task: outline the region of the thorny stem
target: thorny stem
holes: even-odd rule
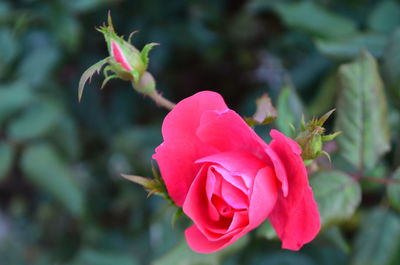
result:
[[[136,84],[135,83],[132,78],[132,80],[130,80],[133,88],[138,92],[146,96],[149,96],[157,105],[165,108],[168,110],[172,110],[175,106],[176,104],[163,97],[155,88],[150,91],[140,90],[136,88]]]
[[[391,184],[395,183],[400,184],[400,180],[396,179],[380,178],[371,177],[367,176],[363,176],[358,174],[354,175],[352,175],[353,179],[357,181],[364,180],[372,182],[374,182],[382,184]]]

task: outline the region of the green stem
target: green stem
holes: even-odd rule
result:
[[[159,106],[161,106],[169,110],[172,110],[175,106],[175,104],[162,96],[157,90],[156,87],[156,83],[153,77],[149,72],[145,72],[140,79],[139,82],[134,82],[133,78],[132,77],[131,83],[134,89],[138,92],[146,96],[148,96]]]
[[[147,95],[159,106],[161,106],[169,110],[172,110],[175,106],[175,104],[162,96],[161,94],[156,91],[158,90],[154,90],[148,94]]]

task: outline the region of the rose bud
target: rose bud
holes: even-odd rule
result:
[[[337,136],[341,133],[340,131],[328,135],[324,135],[325,129],[323,126],[326,121],[335,110],[335,108],[325,114],[319,119],[314,118],[306,123],[302,120],[301,130],[299,134],[295,140],[300,146],[302,150],[302,154],[301,155],[306,164],[308,164],[322,154],[326,155],[330,159],[329,154],[323,150],[323,146],[324,142],[333,140]]]
[[[195,223],[185,231],[187,242],[193,250],[203,253],[211,253],[226,247],[268,219],[281,240],[283,248],[297,250],[314,238],[320,229],[320,216],[308,180],[307,172],[301,156],[301,149],[297,143],[276,130],[271,130],[272,141],[267,145],[246,123],[237,113],[227,107],[222,97],[216,92],[204,91],[187,98],[178,103],[166,117],[162,126],[163,143],[157,147],[153,156],[158,164],[169,195],[177,206],[181,206],[185,214]]]
[[[144,46],[142,50],[140,51],[130,43],[132,35],[136,32],[132,32],[127,42],[123,37],[119,37],[116,33],[113,26],[110,14],[108,16],[108,24],[96,29],[102,33],[106,41],[110,56],[98,62],[90,67],[83,73],[79,82],[78,95],[78,99],[80,102],[82,96],[84,87],[86,83],[95,73],[99,73],[101,69],[105,66],[103,71],[105,78],[101,87],[103,88],[108,81],[115,78],[131,81],[134,89],[143,94],[153,98],[158,95],[156,89],[155,81],[151,74],[147,70],[149,62],[149,58],[148,55],[151,49],[158,44],[156,43],[150,43]],[[112,74],[108,75],[110,71]]]
[[[108,15],[108,26],[105,25],[97,29],[97,30],[103,34],[106,41],[110,56],[109,65],[105,70],[110,70],[116,74],[119,78],[132,81],[136,85],[138,85],[142,76],[146,71],[149,62],[148,55],[149,51],[158,43],[152,43],[148,44],[140,51],[129,42],[131,38],[136,32],[132,32],[127,42],[123,37],[119,37],[116,33],[113,26],[110,14]]]

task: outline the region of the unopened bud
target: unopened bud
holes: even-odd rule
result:
[[[132,33],[128,41],[125,41],[123,37],[118,36],[115,31],[113,26],[110,14],[108,16],[108,25],[104,25],[96,30],[102,33],[106,41],[110,56],[109,65],[108,69],[115,73],[119,78],[132,81],[138,83],[141,77],[145,72],[147,67],[147,63],[142,54],[137,48],[130,43],[130,39],[135,32]]]
[[[301,130],[299,134],[295,139],[302,149],[302,153],[301,155],[304,161],[310,161],[316,158],[322,154],[329,156],[326,152],[323,151],[323,144],[324,142],[332,140],[342,132],[337,132],[328,135],[324,135],[325,129],[323,126],[325,122],[333,112],[335,110],[331,110],[320,118],[318,119],[313,119],[305,124],[303,120],[302,122]]]
[[[148,67],[149,61],[148,55],[151,49],[158,44],[156,43],[150,43],[144,46],[142,50],[140,51],[130,43],[132,35],[137,32],[132,32],[127,42],[123,37],[118,36],[115,31],[112,22],[110,14],[108,16],[108,24],[96,29],[102,33],[106,41],[109,53],[109,57],[102,60],[92,66],[84,72],[79,83],[78,99],[80,100],[82,95],[85,83],[96,73],[99,73],[104,66],[103,72],[105,77],[101,87],[103,88],[108,81],[115,78],[131,81],[136,90],[147,95],[155,89],[155,83],[154,79],[150,74],[146,72]]]

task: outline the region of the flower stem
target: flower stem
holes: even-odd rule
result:
[[[161,106],[169,110],[172,110],[175,106],[175,104],[162,96],[157,90],[154,90],[148,94],[147,95],[159,106]]]
[[[366,181],[378,183],[383,184],[400,184],[400,180],[391,178],[379,178],[367,176],[364,176],[360,174],[350,174],[353,178],[356,181],[360,181],[364,180]]]
[[[138,92],[146,96],[149,96],[157,105],[165,108],[168,110],[172,110],[175,106],[175,104],[162,96],[157,90],[156,87],[156,83],[153,76],[148,72],[145,72],[140,79],[139,82],[134,82],[133,78],[130,80],[133,88]]]

